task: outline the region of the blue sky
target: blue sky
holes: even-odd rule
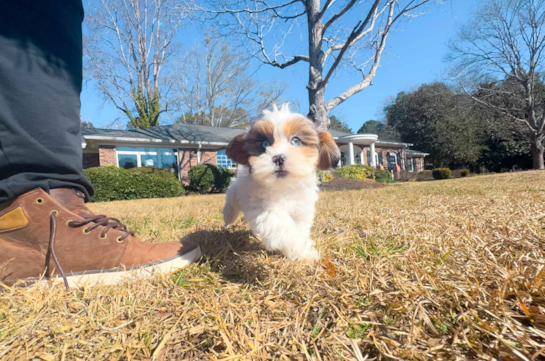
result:
[[[428,14],[401,23],[389,37],[386,49],[372,86],[355,95],[332,111],[331,115],[336,115],[344,121],[355,131],[367,120],[379,118],[382,107],[386,100],[399,92],[413,89],[422,84],[444,79],[448,68],[443,59],[447,51],[446,43],[455,35],[458,27],[468,21],[474,13],[478,2],[474,0],[451,0],[440,6],[434,6]],[[307,92],[305,86],[308,79],[308,68],[306,63],[301,63],[283,70],[261,65],[257,74],[257,80],[280,79],[287,82],[290,87],[284,98],[299,103],[304,114],[308,108]],[[82,119],[93,122],[97,127],[104,127],[118,118],[120,126],[126,122],[120,113],[107,102],[103,98],[96,90],[92,81],[86,81],[81,96],[82,105],[81,114]],[[340,93],[361,79],[360,74],[348,73],[341,73],[330,81],[326,93],[326,100]],[[182,34],[184,47],[191,47],[203,37],[194,29],[188,29]],[[162,123],[169,123],[170,119],[164,118]]]

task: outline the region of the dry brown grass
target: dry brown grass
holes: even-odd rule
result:
[[[50,288],[12,288],[0,293],[0,360],[145,360],[149,359],[202,360],[342,360],[402,359],[407,360],[543,360],[545,356],[545,172],[526,172],[436,182],[395,185],[380,189],[321,193],[313,236],[328,261],[314,267],[295,264],[278,255],[267,254],[242,220],[232,230],[222,231],[221,215],[224,195],[95,204],[91,208],[121,218],[144,237],[167,241],[186,237],[200,242],[205,255],[201,261],[175,275],[161,277],[145,282],[127,282],[119,286],[65,290],[60,283]]]

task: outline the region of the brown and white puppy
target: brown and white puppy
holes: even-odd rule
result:
[[[227,156],[239,164],[237,176],[228,189],[223,213],[226,226],[235,221],[242,210],[255,235],[260,237],[268,250],[279,250],[290,259],[312,261],[318,259],[319,255],[310,237],[310,230],[313,223],[318,190],[316,169],[326,170],[336,166],[340,158],[340,151],[330,134],[324,130],[318,130],[312,121],[300,114],[291,113],[286,103],[279,109],[273,105],[273,111],[264,111],[262,120],[256,121],[249,131],[234,138],[226,149]]]

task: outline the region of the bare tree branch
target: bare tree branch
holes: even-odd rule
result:
[[[131,127],[145,127],[158,125],[160,115],[168,110],[168,100],[162,97],[169,90],[163,75],[163,68],[168,63],[174,48],[174,37],[185,16],[185,10],[174,0],[100,0],[100,3],[90,9],[86,17],[89,28],[89,34],[85,40],[85,59],[88,72],[93,79],[97,80],[98,88],[113,105],[127,116]]]
[[[351,0],[342,10],[333,16],[325,23],[323,27],[322,32],[324,34],[330,26],[347,12],[356,4],[357,0]],[[324,16],[323,15],[327,9],[327,7],[324,7],[324,10],[323,10],[321,15]],[[375,1],[375,4],[377,4],[381,1]]]
[[[225,35],[237,37],[250,54],[263,63],[282,69],[304,62],[308,63],[309,79],[306,87],[309,95],[309,117],[322,126],[327,126],[329,121],[328,114],[333,108],[369,85],[376,74],[388,35],[392,29],[392,25],[404,17],[420,15],[414,11],[433,0],[379,0],[367,1],[347,0],[342,4],[337,0],[326,0],[322,7],[319,0],[292,0],[276,5],[270,5],[264,1],[232,0],[225,2],[221,0],[204,0],[209,4],[205,7],[201,5],[193,7],[196,11],[206,14],[211,14]],[[352,62],[358,55],[369,59],[367,52],[371,52],[374,60],[369,71],[358,69],[364,76],[363,81],[325,103],[325,93],[327,86],[342,62],[348,60]],[[287,39],[295,36],[294,30],[307,32],[300,37],[308,40],[308,54],[286,55],[284,46]],[[362,15],[358,24],[347,29],[338,21],[351,11],[359,11]],[[367,40],[372,46],[363,47],[359,44]],[[306,20],[306,27],[300,26],[299,21]],[[330,54],[336,59],[331,62],[327,61]]]
[[[213,39],[207,38],[204,51],[195,46],[180,63],[182,66],[177,73],[176,87],[180,96],[176,102],[183,114],[176,120],[180,122],[227,127],[241,127],[246,125],[264,109],[279,100],[288,87],[282,83],[257,84],[248,73],[249,61],[238,51],[233,50],[226,44],[222,44],[219,39]]]
[[[353,30],[344,45],[341,49],[340,53],[334,63],[330,68],[326,76],[321,85],[321,86],[325,87],[327,84],[333,72],[337,67],[345,52],[357,39],[361,37],[364,32],[363,31],[371,19],[371,18],[376,19],[377,10],[380,0],[376,0],[363,23],[359,22]]]
[[[449,43],[450,53],[447,58],[453,65],[453,72],[468,95],[479,104],[502,113],[515,121],[524,123],[528,127],[534,161],[534,169],[545,169],[543,156],[545,149],[545,104],[540,104],[537,100],[545,90],[542,77],[543,69],[543,54],[545,47],[545,1],[541,0],[532,1],[518,0],[503,1],[499,0],[489,0],[481,9],[472,23],[458,34],[457,40]],[[483,96],[497,96],[505,92],[504,88],[510,84],[516,87],[517,91],[509,93],[507,98],[525,105],[522,110],[516,107],[508,107],[483,100]],[[467,79],[480,79],[489,78],[504,85],[478,89],[473,93],[466,90]]]

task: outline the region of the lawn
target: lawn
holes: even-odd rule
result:
[[[61,282],[50,288],[6,288],[0,295],[0,360],[12,360],[162,360],[374,360],[545,360],[545,172],[534,171],[431,182],[397,184],[378,189],[321,193],[312,234],[326,260],[316,267],[291,262],[277,254],[268,254],[240,219],[231,230],[222,230],[223,195],[193,196],[180,198],[91,204],[92,210],[119,217],[144,238],[168,241],[184,238],[200,241],[205,257],[185,270],[146,281],[129,281],[117,286],[64,290]]]

